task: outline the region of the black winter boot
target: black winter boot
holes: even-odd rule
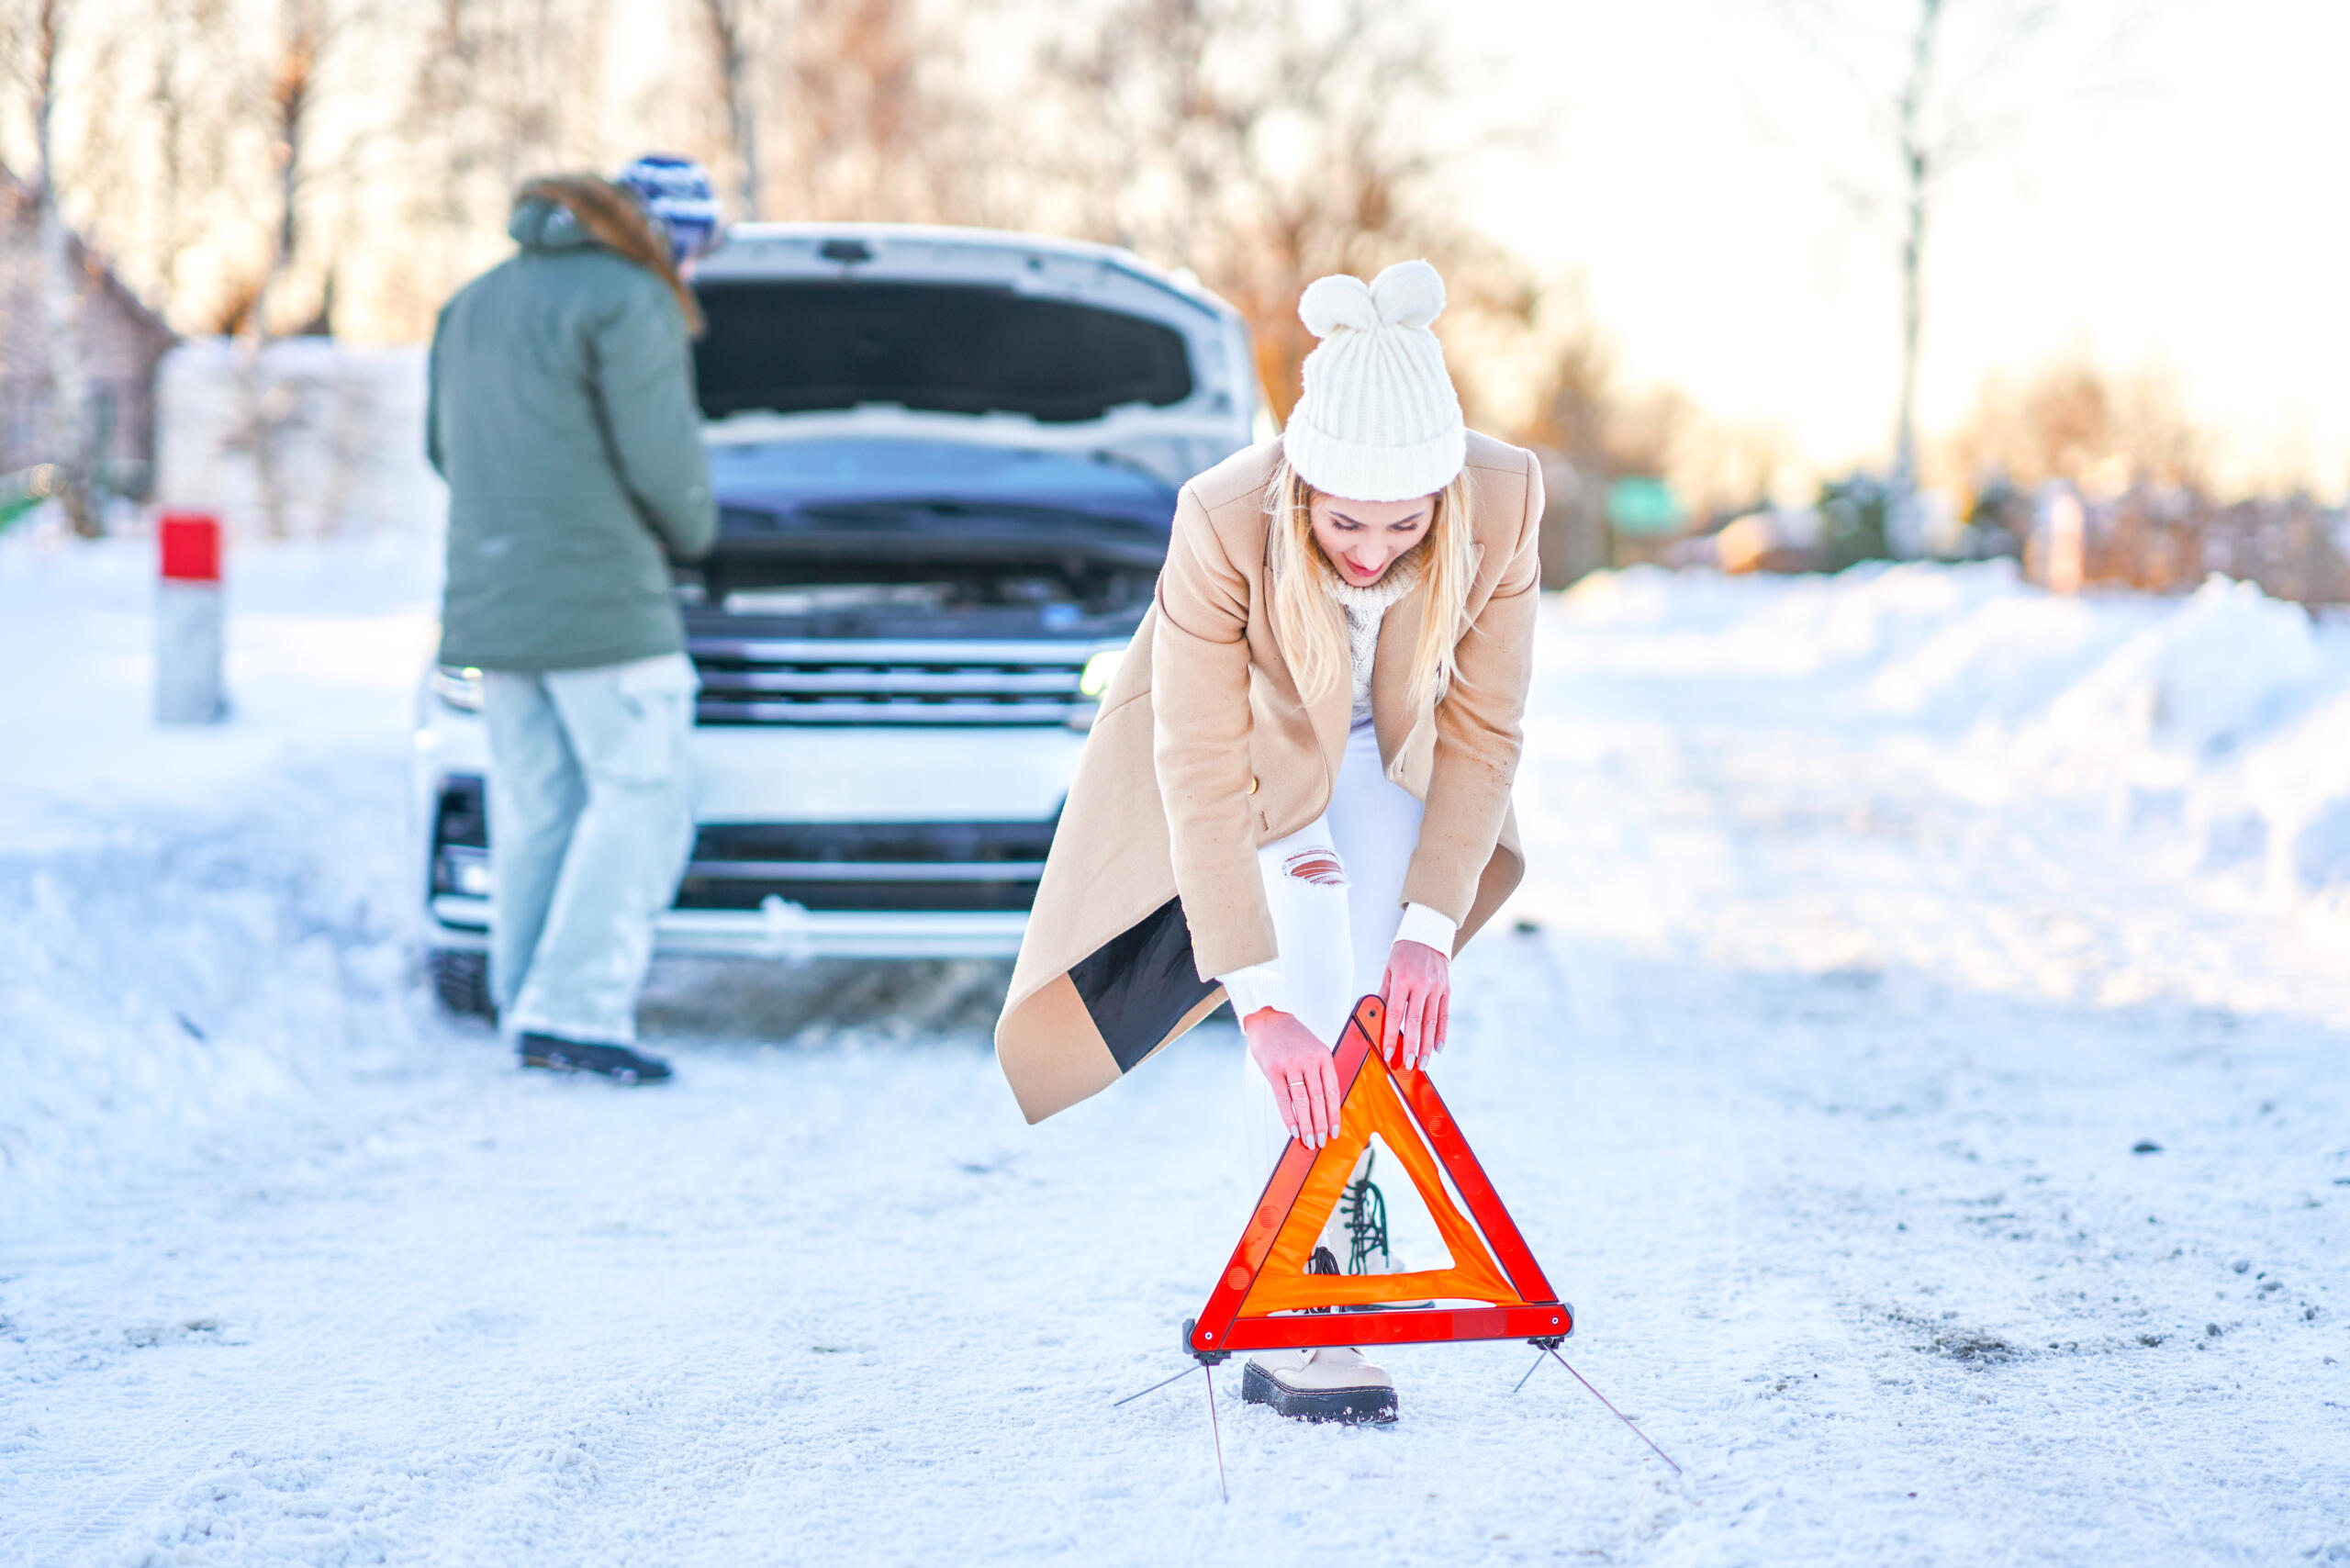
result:
[[[584,1071],[604,1076],[626,1086],[665,1081],[672,1076],[668,1064],[661,1058],[642,1055],[628,1047],[575,1042],[543,1034],[524,1033],[518,1041],[518,1055],[522,1065],[559,1071]]]

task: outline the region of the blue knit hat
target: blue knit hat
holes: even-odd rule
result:
[[[669,154],[648,153],[634,160],[616,176],[615,184],[631,193],[669,240],[674,262],[680,265],[714,247],[722,227],[722,216],[708,169],[691,160]]]

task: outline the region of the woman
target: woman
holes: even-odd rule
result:
[[[491,982],[499,1016],[523,1067],[596,1073],[628,1086],[666,1081],[668,1064],[637,1049],[635,1012],[659,913],[670,904],[693,836],[686,753],[697,678],[686,655],[669,561],[704,554],[717,532],[688,340],[701,318],[677,265],[681,248],[662,206],[593,175],[533,179],[518,192],[508,225],[517,253],[462,288],[442,309],[430,357],[428,454],[451,488],[441,664],[478,670],[490,757]]]
[[[1031,1122],[1099,1091],[1231,997],[1247,1038],[1248,1183],[1262,1183],[1289,1136],[1318,1148],[1337,1128],[1339,1090],[1330,1054],[1358,996],[1378,991],[1389,1002],[1389,1058],[1411,1065],[1443,1047],[1449,1014],[1449,958],[1516,886],[1523,868],[1509,806],[1538,599],[1541,477],[1532,454],[1467,431],[1431,324],[1445,302],[1441,280],[1426,262],[1404,262],[1372,281],[1327,276],[1304,291],[1299,314],[1320,342],[1304,363],[1303,393],[1281,439],[1242,452],[1192,481],[1181,495],[1156,600],[1108,688],[1064,812],[997,1035],[1000,1062]],[[1378,1410],[1393,1418],[1393,1383],[1355,1351],[1260,1355],[1247,1385],[1289,1415]]]

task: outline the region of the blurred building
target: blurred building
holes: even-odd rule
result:
[[[1564,454],[1550,448],[1537,447],[1545,490],[1545,511],[1539,524],[1539,548],[1542,588],[1560,590],[1609,564],[1603,486],[1588,481],[1583,470]]]
[[[2107,586],[2167,594],[2189,592],[2212,574],[2257,584],[2268,596],[2315,605],[2350,603],[2350,512],[2320,505],[2307,496],[2248,498],[2222,505],[2185,487],[2138,483],[2115,494],[2090,493],[2062,480],[2049,480],[2033,492],[2027,504],[2023,554],[2029,577],[2059,592]]]
[[[1609,475],[1601,462],[1576,463],[1559,451],[1539,445],[1534,449],[1541,465],[1546,503],[1539,541],[1542,588],[1562,589],[1592,572],[1639,563],[1665,561],[1691,523],[1685,509],[1662,478],[1645,475]]]
[[[155,498],[162,506],[211,511],[240,537],[307,538],[436,530],[445,521],[446,491],[426,461],[427,348],[420,344],[363,349],[319,336],[277,338],[256,353],[246,343],[213,337],[189,339],[164,356],[155,378],[157,418]]]
[[[80,290],[76,330],[89,388],[91,430],[102,442],[105,486],[118,492],[144,497],[153,470],[155,368],[175,339],[170,328],[117,277],[102,255],[74,237],[68,241]],[[11,474],[61,456],[46,449],[53,393],[42,295],[39,210],[33,189],[11,172],[0,167],[0,474]]]

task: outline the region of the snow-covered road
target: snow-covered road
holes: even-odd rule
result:
[[[1513,912],[1460,964],[1457,1040],[1438,1078],[1580,1327],[1567,1355],[1688,1470],[1679,1482],[1553,1365],[1511,1394],[1532,1352],[1504,1345],[1393,1350],[1404,1419],[1388,1430],[1296,1428],[1218,1391],[1233,1501],[1220,1505],[1201,1380],[1111,1408],[1163,1374],[1250,1198],[1231,1167],[1237,1036],[1208,1028],[1115,1091],[1036,1129],[1022,1126],[987,1054],[998,968],[664,966],[645,1021],[681,1071],[659,1092],[518,1075],[486,1034],[430,1013],[402,923],[397,674],[369,666],[297,746],[225,737],[202,790],[160,792],[133,736],[113,766],[14,777],[0,853],[0,1068],[97,1076],[84,1092],[9,1082],[0,1254],[0,1563],[744,1563],[1068,1560],[1093,1562],[1597,1561],[1647,1562],[2350,1562],[2350,969],[2327,924],[2177,856],[2096,790],[2049,790],[2048,739],[2023,722],[1993,734],[1883,696],[1886,674],[2012,588],[1961,573],[1883,584],[1604,583],[1551,610],[1519,804],[1536,872]],[[414,639],[414,594],[278,625],[257,587],[253,639]],[[17,560],[0,592],[25,605],[107,647],[95,609]],[[255,656],[246,683],[263,731],[319,662]],[[2109,647],[2177,610],[2125,603],[2100,613]]]

